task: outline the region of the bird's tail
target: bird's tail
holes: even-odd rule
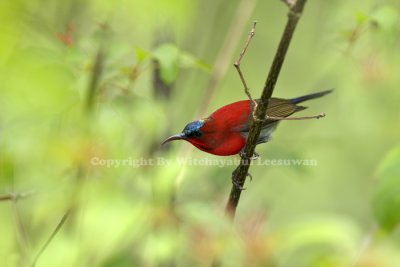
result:
[[[291,104],[296,104],[312,99],[321,97],[332,92],[334,90],[332,89],[328,90],[327,90],[315,93],[302,96],[294,98],[289,100]]]

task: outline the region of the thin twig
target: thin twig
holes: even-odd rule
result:
[[[34,267],[36,264],[38,260],[43,253],[51,242],[55,236],[59,231],[64,224],[65,222],[68,218],[71,212],[71,209],[68,209],[63,216],[50,236],[45,243],[36,256],[31,265],[31,267]]]
[[[238,43],[240,40],[242,32],[248,20],[256,6],[258,0],[241,0],[237,7],[235,15],[232,19],[232,23],[229,28],[227,32],[226,36],[220,49],[213,65],[212,73],[205,91],[204,96],[194,117],[204,116],[204,114],[207,110],[207,108],[212,99],[215,92],[222,79],[225,75],[228,69],[229,64],[226,63],[231,61]]]
[[[30,247],[30,243],[28,237],[27,231],[22,220],[20,212],[18,207],[18,203],[17,198],[16,198],[11,201],[11,207],[14,217],[18,240],[21,253],[21,258],[23,262],[24,266],[27,266],[29,262]]]
[[[240,54],[238,60],[234,63],[235,67],[240,67],[240,65],[241,61],[245,54],[253,37],[255,36],[255,26],[256,28],[257,21],[254,21],[253,24],[252,30],[249,32],[247,40],[244,48]]]
[[[34,191],[27,191],[29,192],[15,193],[10,193],[2,195],[0,195],[0,201],[18,201],[18,200],[26,198],[34,194]]]
[[[237,7],[236,11],[223,42],[223,44],[220,48],[213,65],[213,70],[210,78],[209,79],[206,91],[196,112],[194,118],[204,117],[206,112],[218,86],[225,75],[228,69],[229,64],[227,64],[231,59],[240,40],[240,37],[247,23],[257,4],[258,0],[241,0]],[[193,146],[181,146],[181,151],[177,154],[181,154],[188,158],[193,151]],[[182,182],[185,176],[184,174],[185,168],[181,168],[181,172],[177,175],[176,184],[177,188]]]
[[[238,203],[240,199],[242,188],[248,175],[248,171],[250,166],[250,159],[254,153],[256,144],[260,134],[262,123],[266,116],[269,100],[272,94],[283,63],[296,26],[303,10],[306,0],[297,0],[289,9],[287,22],[272,64],[269,71],[262,93],[262,94],[255,111],[255,120],[252,120],[249,133],[243,155],[239,165],[232,174],[232,176],[237,185],[233,185],[230,194],[226,207],[226,213],[234,219]]]
[[[257,22],[256,20],[255,22],[254,20],[252,29],[248,35],[248,37],[245,45],[242,51],[239,56],[238,60],[234,63],[234,67],[235,67],[238,73],[242,83],[244,87],[245,92],[252,104],[253,113],[257,105],[257,102],[254,100],[253,99],[250,93],[250,89],[248,87],[240,67],[241,61],[245,54],[249,46],[251,41],[255,34],[255,29]]]

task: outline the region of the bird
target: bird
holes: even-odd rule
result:
[[[184,128],[181,133],[173,135],[164,140],[162,144],[177,140],[183,140],[188,142],[197,148],[203,151],[214,155],[225,156],[240,154],[245,146],[249,132],[251,121],[253,118],[253,104],[251,100],[242,100],[224,106],[216,110],[208,117],[188,123]],[[261,131],[256,145],[269,141],[273,132],[277,127],[279,121],[284,119],[293,114],[308,108],[297,104],[309,100],[322,97],[332,92],[332,89],[288,99],[278,98],[270,98],[268,104],[266,117],[262,124]],[[305,117],[303,118],[318,118],[323,116]],[[257,104],[260,100],[255,100]]]

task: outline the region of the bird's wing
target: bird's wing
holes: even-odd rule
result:
[[[270,98],[267,110],[267,116],[274,117],[287,117],[291,115],[296,112],[306,109],[306,107],[297,105],[292,103],[288,100],[287,99],[275,98]],[[269,119],[266,119],[262,127],[263,129],[267,128],[271,126],[276,127],[276,123],[280,120]],[[246,124],[241,128],[241,132],[248,132],[250,127],[250,120],[248,120]],[[257,103],[260,101],[256,99]]]
[[[296,112],[306,109],[307,108],[303,106],[299,106],[290,102],[289,100],[277,98],[271,98],[269,101],[267,111],[267,116],[274,117],[287,117],[291,115]],[[270,121],[276,121],[274,120],[267,120],[267,122]]]

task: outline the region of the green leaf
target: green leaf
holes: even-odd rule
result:
[[[368,17],[369,16],[364,13],[360,11],[357,11],[355,14],[355,18],[357,23],[359,24],[363,24],[368,18]]]
[[[138,47],[136,47],[135,50],[135,56],[138,62],[139,63],[140,63],[147,59],[151,54],[151,53]]]
[[[176,79],[181,68],[198,68],[205,71],[209,72],[211,69],[209,65],[195,57],[189,53],[181,51],[179,49],[176,45],[169,43],[161,45],[154,50],[152,54],[153,58],[157,60],[159,63],[161,78],[164,82],[168,84],[172,82]]]
[[[390,30],[394,28],[399,21],[399,15],[398,11],[394,8],[390,6],[383,6],[375,11],[371,16],[372,21],[374,22],[384,30]]]
[[[400,223],[400,152],[400,146],[389,152],[380,165],[378,169],[378,173],[379,183],[373,198],[373,206],[374,214],[380,225],[383,229],[390,232]]]
[[[160,71],[161,79],[167,84],[169,84],[176,80],[179,70],[179,54],[180,54],[178,49],[175,45],[171,44],[163,44],[155,49],[152,54],[155,59],[159,62],[160,66]]]
[[[344,217],[324,215],[319,215],[307,218],[302,218],[286,225],[277,231],[274,239],[277,240],[275,251],[276,250],[279,261],[284,261],[287,266],[348,266],[352,257],[357,251],[361,234],[356,224]]]
[[[180,63],[183,68],[187,68],[192,67],[201,69],[205,71],[209,72],[211,71],[211,67],[206,63],[204,61],[200,60],[192,55],[188,53],[182,52],[180,56]]]

